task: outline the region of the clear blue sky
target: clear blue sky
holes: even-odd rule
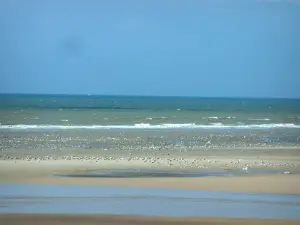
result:
[[[300,98],[300,4],[298,0],[156,0],[37,0],[1,0],[0,8],[0,92],[21,93],[108,94],[143,95],[217,96],[226,97],[235,96],[242,97],[293,97]]]

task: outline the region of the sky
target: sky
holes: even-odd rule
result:
[[[0,93],[18,93],[136,95],[227,97],[271,97],[300,98],[300,0],[149,0],[0,0]]]

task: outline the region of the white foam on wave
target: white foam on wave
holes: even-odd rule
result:
[[[213,116],[209,116],[211,117],[202,117],[202,119],[216,120],[221,119],[233,119],[237,118],[233,116],[221,117]]]
[[[22,119],[27,120],[39,120],[41,118],[37,117],[29,118],[25,117]]]
[[[258,121],[268,121],[271,119],[267,118],[263,118],[255,119],[250,118],[247,120]]]
[[[163,124],[153,125],[146,123],[139,123],[141,124],[127,125],[20,125],[0,125],[0,130],[31,130],[46,129],[50,130],[67,129],[260,129],[283,128],[300,128],[300,126],[292,123],[272,124],[261,124],[239,125],[225,125],[221,123],[214,123],[207,125],[198,125],[194,123],[178,124]]]
[[[224,124],[220,123],[211,123],[211,125],[216,126],[222,126]]]
[[[202,117],[202,119],[219,119],[219,118],[215,116],[212,116],[208,117]]]

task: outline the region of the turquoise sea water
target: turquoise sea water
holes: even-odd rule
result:
[[[111,96],[100,96],[36,95],[0,95],[0,127],[1,149],[10,149],[20,145],[23,149],[28,145],[32,148],[40,147],[41,142],[47,146],[54,144],[53,148],[81,146],[92,148],[114,149],[125,148],[149,148],[149,146],[184,146],[204,147],[208,146],[221,147],[283,147],[299,146],[300,142],[300,99],[254,99],[230,98],[165,97]],[[36,132],[32,136],[31,132]]]
[[[234,98],[209,98],[187,97],[152,97],[130,96],[104,96],[82,95],[78,96],[64,95],[15,95],[2,94],[0,97],[0,130],[41,129],[205,129],[209,128],[216,129],[272,129],[277,128],[296,129],[300,128],[300,99],[256,99]]]

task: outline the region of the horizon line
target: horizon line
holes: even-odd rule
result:
[[[22,92],[18,93],[12,92],[1,93],[0,91],[0,95],[32,95],[59,96],[90,96],[117,97],[156,97],[177,98],[214,98],[235,99],[242,99],[240,98],[249,99],[289,99],[300,100],[300,97],[264,97],[256,96],[258,97],[248,96],[206,96],[186,95],[149,95],[139,94],[141,95],[135,94],[88,94],[81,94],[83,93],[77,94],[57,93],[26,93]]]

